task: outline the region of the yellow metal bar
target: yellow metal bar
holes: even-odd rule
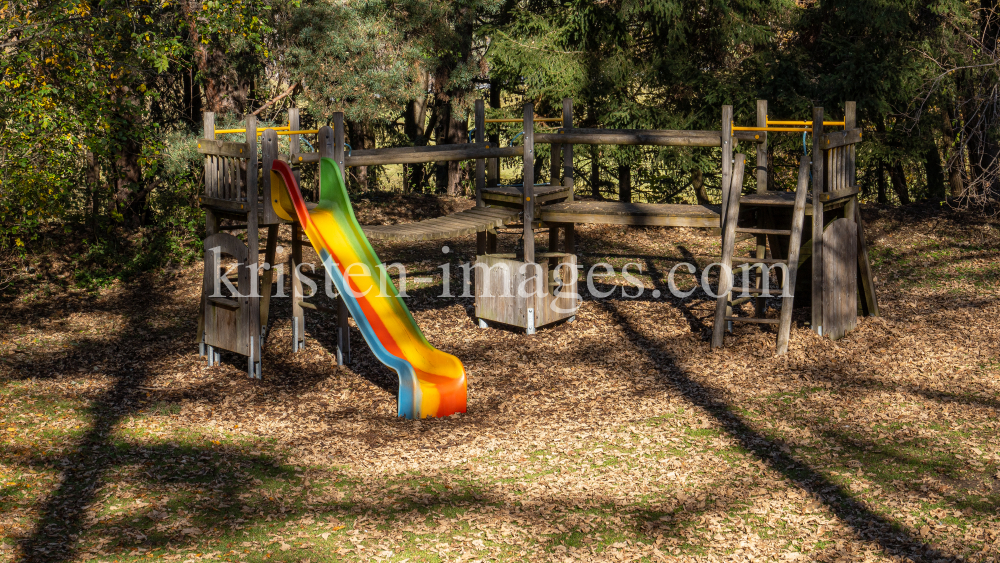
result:
[[[767,119],[766,121],[767,125],[791,125],[812,126],[812,121],[791,121],[773,120]],[[843,121],[824,121],[823,126],[845,126],[847,122]]]
[[[519,123],[524,120],[520,118],[504,118],[502,119],[485,119],[484,122],[487,123]],[[534,121],[537,122],[541,122],[562,121],[562,118],[535,118]]]
[[[777,132],[802,132],[811,133],[811,129],[786,127],[746,127],[734,126],[732,131],[754,131]]]
[[[216,134],[224,134],[245,133],[247,129],[220,129],[215,131]],[[277,126],[275,127],[263,127],[258,129],[258,133],[263,130],[272,129],[277,131],[290,129],[290,126]]]
[[[288,130],[276,130],[276,135],[284,135],[307,134],[318,134],[319,130],[318,129],[314,130],[294,130],[296,131]],[[262,135],[263,131],[258,131],[257,136]]]

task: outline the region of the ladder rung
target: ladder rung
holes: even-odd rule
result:
[[[740,258],[739,260],[744,260],[752,266],[757,263],[762,263],[766,265],[771,264],[786,264],[787,266],[787,261],[783,259],[759,259],[751,257]],[[734,262],[738,260],[734,259]]]
[[[751,228],[736,228],[737,233],[757,234],[772,235],[791,235],[791,230],[775,229]]]
[[[735,322],[745,322],[759,324],[780,324],[780,319],[761,318],[745,317],[738,317],[726,316],[725,319],[726,321]]]
[[[752,288],[734,287],[729,291],[736,293],[761,294],[764,292],[763,288]],[[779,287],[769,287],[768,292],[769,296],[776,297],[780,297],[783,290]]]

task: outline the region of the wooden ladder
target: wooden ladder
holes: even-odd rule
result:
[[[740,228],[738,224],[745,157],[741,154],[736,157],[731,183],[723,205],[722,252],[717,303],[713,330],[712,347],[717,348],[723,345],[725,331],[731,322],[746,322],[760,324],[779,324],[776,352],[783,355],[787,351],[792,315],[794,295],[807,196],[809,188],[810,163],[808,158],[803,158],[800,167],[792,214],[791,229],[755,228]],[[778,320],[761,316],[751,317],[738,317],[733,314],[733,292],[745,295],[769,296],[764,267],[783,263],[787,273],[782,277],[781,310]],[[740,265],[736,270],[732,269],[736,233],[775,236],[789,236],[787,259],[746,257],[748,263]],[[733,277],[753,269],[758,271],[761,287],[734,287]],[[772,248],[772,256],[781,255]],[[758,311],[766,310],[759,306]]]

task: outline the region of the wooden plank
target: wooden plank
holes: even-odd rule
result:
[[[822,329],[823,315],[822,309],[823,305],[824,278],[823,273],[823,232],[824,228],[823,209],[823,203],[820,197],[824,189],[824,154],[821,141],[823,136],[823,116],[824,112],[822,107],[814,107],[812,119],[813,125],[813,144],[811,157],[812,163],[813,224],[812,243],[812,271],[811,308],[811,330],[821,333]]]
[[[197,152],[201,154],[225,157],[248,158],[249,150],[247,143],[241,143],[229,142],[221,140],[204,138],[197,141]]]
[[[536,143],[563,144],[610,145],[686,146],[703,147],[712,147],[721,146],[721,131],[650,130],[588,129],[586,128],[565,128],[553,133],[536,133]],[[739,141],[759,142],[762,136],[759,132],[737,131],[734,137]]]
[[[205,344],[244,355],[250,355],[249,331],[246,322],[247,308],[251,306],[249,268],[245,266],[248,259],[248,247],[236,237],[228,233],[215,233],[204,240],[205,258],[205,266],[203,280]],[[230,256],[242,265],[237,270],[236,290],[240,295],[228,297],[224,296],[214,297],[216,280],[220,273],[221,259],[225,256]]]
[[[826,202],[830,202],[845,198],[856,196],[859,192],[859,188],[857,186],[853,186],[820,194],[820,201]]]
[[[249,213],[249,203],[207,196],[199,196],[199,202],[200,206],[209,208],[237,213]]]
[[[821,145],[824,150],[830,150],[838,147],[855,144],[861,142],[862,138],[862,128],[853,128],[847,130],[828,133],[821,136]]]
[[[272,191],[277,188],[272,186],[272,176],[271,172],[274,161],[278,159],[278,138],[274,130],[265,130],[261,136],[262,168],[264,172],[262,175],[263,191],[265,199],[264,211],[263,215],[265,223],[271,223],[278,222],[278,217],[273,208],[273,201],[278,198]]]
[[[716,348],[722,347],[726,324],[727,310],[729,306],[730,288],[733,280],[725,275],[725,271],[731,271],[732,259],[735,243],[735,231],[738,217],[739,205],[739,188],[742,184],[745,163],[743,154],[737,154],[733,174],[733,180],[729,185],[729,193],[726,199],[729,203],[729,207],[722,207],[725,215],[722,225],[723,234],[722,243],[721,267],[719,273],[719,284],[717,290],[718,297],[716,307],[711,347]],[[724,109],[723,116],[727,115]]]
[[[824,255],[825,291],[823,297],[823,318],[824,335],[834,340],[839,339],[855,328],[857,313],[857,256],[856,225],[853,219],[841,218],[831,223],[826,229],[824,235]]]
[[[717,206],[684,205],[676,204],[660,204],[577,201],[544,206],[539,213],[539,219],[546,222],[592,224],[613,224],[643,226],[719,228],[719,211]]]
[[[787,278],[785,285],[790,296],[782,298],[782,304],[776,349],[777,354],[786,354],[788,346],[794,303],[794,298],[799,264],[807,195],[810,188],[809,183],[810,163],[807,157],[801,159],[796,190],[795,202],[792,215],[791,235],[789,239],[787,267],[788,271]],[[772,255],[774,251],[772,246]]]
[[[237,300],[233,299],[218,297],[208,297],[208,302],[216,306],[231,310],[239,310],[239,303]]]

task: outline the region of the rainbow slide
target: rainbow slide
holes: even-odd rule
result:
[[[380,361],[397,372],[399,379],[398,416],[409,418],[440,417],[466,411],[467,389],[465,370],[459,359],[436,349],[428,342],[384,269],[357,221],[337,163],[330,158],[322,158],[320,165],[320,202],[314,210],[308,210],[288,163],[275,159],[272,171],[272,204],[276,212],[285,219],[300,222],[356,322],[366,342]]]

